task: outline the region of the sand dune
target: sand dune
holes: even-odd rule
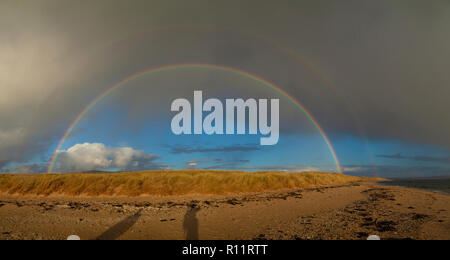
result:
[[[196,194],[230,194],[268,191],[273,190],[305,188],[323,185],[342,184],[363,179],[361,178],[337,174],[313,172],[292,173],[272,172],[259,172],[253,173],[247,172],[183,170],[184,171],[159,171],[122,173],[76,174],[15,175],[0,175],[0,193],[6,194],[29,195],[41,195],[45,196],[54,195],[87,196],[134,196],[149,195],[162,196]]]

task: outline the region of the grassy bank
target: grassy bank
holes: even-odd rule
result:
[[[128,196],[151,195],[161,196],[195,194],[222,194],[269,191],[274,190],[304,188],[326,185],[342,184],[359,180],[360,178],[346,175],[314,172],[300,173],[260,172],[256,173],[242,172],[210,171],[196,171],[159,171],[124,173],[76,174],[4,175],[0,175],[0,193],[6,194],[29,195],[41,195],[45,196],[53,195],[88,196]]]

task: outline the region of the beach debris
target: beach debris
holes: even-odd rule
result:
[[[364,232],[358,232],[356,233],[357,237],[361,239],[362,238],[367,237],[370,235],[368,233]]]
[[[396,230],[395,226],[398,224],[392,221],[377,221],[375,225],[376,225],[376,227],[379,232],[396,231]]]
[[[413,213],[412,219],[415,220],[419,220],[429,218],[430,216],[425,214],[421,214]]]
[[[234,198],[229,200],[228,199],[227,203],[233,205],[238,205],[243,204],[241,202]]]
[[[67,205],[71,208],[69,209],[80,210],[84,208],[89,208],[90,206],[89,204],[85,203],[73,202],[69,202]]]

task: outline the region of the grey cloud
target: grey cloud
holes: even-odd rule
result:
[[[203,164],[216,163],[222,161],[221,159],[205,158],[200,158],[202,159],[197,159],[191,160],[185,163],[184,167],[182,168],[187,169],[198,169],[199,167],[199,165]]]
[[[423,177],[446,176],[450,176],[450,168],[446,167],[430,166],[405,166],[383,165],[344,165],[343,173],[345,174],[359,176],[377,177],[392,178],[404,178]]]
[[[209,158],[205,158],[201,159],[196,159],[188,161],[185,165],[184,169],[200,169],[229,170],[237,170],[244,171],[242,170],[255,171],[274,171],[295,172],[316,171],[320,171],[320,169],[315,167],[309,167],[297,165],[280,165],[258,166],[247,166],[252,161],[244,159],[231,159]]]
[[[392,159],[401,160],[409,160],[421,162],[426,162],[445,163],[450,163],[450,157],[443,157],[423,156],[404,156],[400,154],[397,154],[393,155],[377,155],[377,157],[382,158]]]
[[[250,160],[238,159],[222,160],[218,159],[220,160],[216,161],[216,164],[210,165],[206,167],[203,168],[206,169],[213,169],[223,170],[236,169],[242,167],[247,164],[250,163]]]
[[[37,163],[32,163],[28,164],[25,164],[15,167],[6,170],[2,170],[0,171],[4,173],[17,174],[28,174],[45,173],[47,170],[48,165],[47,164]]]
[[[273,165],[269,166],[240,166],[242,167],[236,166],[232,166],[234,167],[228,166],[227,166],[222,169],[233,170],[240,170],[259,171],[271,171],[292,172],[311,172],[311,171],[315,172],[320,171],[320,169],[315,167],[311,167],[292,165]]]
[[[227,43],[230,41],[225,38],[222,42],[219,38],[218,44],[213,51],[213,58],[221,64],[230,66],[239,65],[248,60],[253,56],[253,50],[252,46],[249,46],[245,43],[233,43],[235,42]]]
[[[184,169],[202,169],[209,170],[207,169],[220,170],[234,168],[240,166],[241,166],[250,162],[249,160],[237,159],[229,159],[209,158],[202,158],[204,159],[199,159],[191,160],[186,163],[184,167]]]
[[[395,159],[407,159],[407,157],[403,156],[399,153],[400,154],[390,155],[378,155],[376,156],[380,158]]]
[[[412,158],[412,159],[416,161],[427,162],[447,163],[450,163],[450,157],[440,157],[422,156],[416,156]]]
[[[278,85],[301,102],[322,125],[327,133],[361,135],[361,131],[373,140],[384,139],[435,145],[450,148],[450,117],[445,114],[450,110],[450,79],[447,74],[450,63],[450,1],[436,0],[432,3],[416,0],[389,1],[353,0],[337,1],[331,0],[305,1],[179,1],[175,4],[171,1],[126,1],[110,0],[88,1],[48,0],[24,1],[2,0],[0,7],[0,168],[12,162],[25,162],[47,151],[61,136],[70,123],[91,100],[110,86],[129,75],[143,69],[171,64],[200,62],[227,65],[251,72]],[[126,103],[132,124],[122,124],[114,130],[119,131],[125,126],[137,129],[143,117],[159,109],[141,109],[150,104],[157,108],[166,107],[168,100],[190,94],[183,92],[183,87],[154,84],[162,88],[149,88],[149,92],[131,91],[118,94],[120,102]],[[206,90],[226,96],[241,94],[251,96],[273,96],[273,92],[240,87],[239,93],[227,88],[230,83],[217,75],[206,75],[208,85],[200,85]],[[302,125],[293,115],[300,112],[286,105],[281,126],[285,131],[304,132]],[[201,27],[205,24],[244,33],[224,33],[201,30],[162,30],[158,33],[141,33],[148,30],[189,25]],[[316,69],[312,71],[292,53],[305,58]],[[273,47],[272,40],[287,48]],[[337,88],[338,92],[329,87],[323,78]],[[423,157],[416,160],[425,161],[431,159]]]
[[[224,152],[222,153],[237,152],[246,152],[257,151],[261,149],[256,145],[238,145],[226,146],[209,148],[200,146],[194,147],[181,145],[177,145],[175,146],[169,146],[170,150],[171,148],[171,153],[176,154],[182,154],[203,153],[219,153]]]

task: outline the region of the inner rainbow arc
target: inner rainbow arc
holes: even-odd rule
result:
[[[219,65],[207,64],[178,64],[172,65],[149,69],[135,73],[123,79],[99,95],[88,104],[78,115],[70,125],[59,142],[51,158],[47,171],[48,174],[52,173],[59,152],[66,140],[71,134],[73,130],[88,112],[98,103],[116,89],[137,78],[146,75],[163,71],[168,71],[172,70],[190,68],[213,69],[234,73],[253,80],[276,91],[286,98],[303,112],[323,138],[332,156],[338,172],[342,174],[342,169],[334,148],[324,130],[308,110],[298,101],[284,90],[272,83],[258,76],[249,73],[245,71],[229,67]]]

